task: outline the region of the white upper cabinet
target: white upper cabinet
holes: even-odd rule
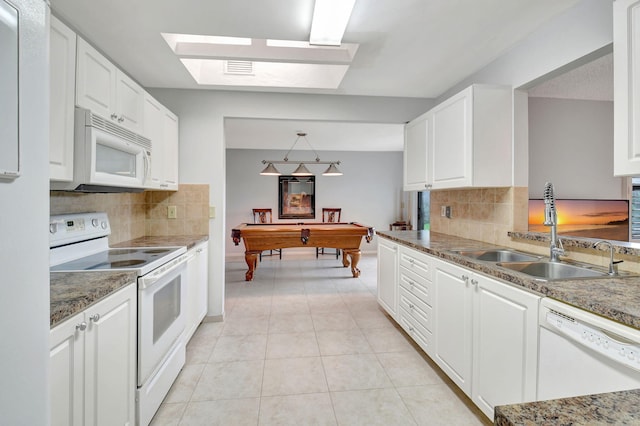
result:
[[[50,35],[50,148],[49,153],[50,179],[58,181],[71,181],[73,177],[74,115],[76,56],[76,34],[54,16],[51,16]]]
[[[404,154],[404,172],[403,189],[406,191],[422,191],[430,188],[431,184],[430,170],[428,162],[429,133],[431,126],[431,113],[429,112],[417,118],[406,124],[405,129]]]
[[[504,86],[473,85],[443,102],[405,126],[404,175],[404,191],[473,187],[489,187],[512,186],[512,89]]]
[[[614,176],[640,175],[640,0],[617,0],[613,2],[614,60]]]
[[[509,87],[499,86],[473,85],[445,101],[432,109],[432,140],[429,152],[432,166],[432,189],[471,187],[487,187],[510,186],[512,181],[512,92]]]
[[[152,155],[151,159],[150,188],[166,190],[178,190],[178,163],[179,159],[178,148],[178,117],[161,104],[150,95],[145,92],[144,101],[144,130],[143,134],[152,141]]]
[[[144,89],[137,84],[94,48],[78,36],[77,49],[76,97],[76,105],[89,109],[94,113],[112,121],[138,134],[143,133],[144,101]]]

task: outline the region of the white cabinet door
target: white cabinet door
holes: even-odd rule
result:
[[[50,382],[51,426],[77,426],[84,425],[83,413],[84,397],[84,331],[80,330],[84,322],[84,313],[80,313],[53,328],[50,333],[50,358],[49,362]]]
[[[133,425],[135,421],[136,359],[136,331],[137,327],[136,308],[136,285],[130,285],[84,311],[88,327],[85,339],[85,416],[87,425],[105,426],[114,425]]]
[[[170,190],[177,190],[179,182],[179,118],[165,107],[164,116],[164,161],[163,165],[164,171],[164,177],[163,188]]]
[[[118,115],[117,122],[124,127],[138,134],[143,133],[144,105],[145,90],[120,70],[117,70],[116,77],[116,111]]]
[[[89,109],[96,114],[138,134],[143,133],[144,105],[144,90],[136,83],[82,38],[78,37],[77,42],[76,104],[81,107]]]
[[[75,425],[92,426],[133,425],[135,421],[136,357],[136,286],[132,284],[120,290],[52,329],[50,333],[51,408],[53,425]]]
[[[190,257],[187,264],[188,269],[187,274],[188,283],[187,288],[187,315],[185,335],[185,342],[188,342],[195,332],[197,328],[206,315],[208,308],[208,242],[204,242],[189,250]]]
[[[465,394],[471,395],[471,375],[472,361],[471,357],[472,333],[472,298],[473,294],[470,287],[470,273],[466,270],[446,262],[433,259],[433,282],[435,286],[434,319],[434,360]]]
[[[473,316],[473,361],[472,400],[490,419],[494,419],[494,406],[499,405],[535,401],[536,394],[538,304],[541,297],[485,276],[474,274],[471,279],[474,293]]]
[[[164,107],[148,93],[145,93],[144,102],[144,128],[143,135],[151,140],[152,146],[150,181],[150,187],[159,190],[163,181],[164,169]]]
[[[432,121],[433,131],[432,154],[434,159],[432,177],[434,188],[460,187],[470,186],[472,182],[472,155],[473,151],[472,140],[472,90],[469,88],[447,100],[433,109],[433,117]]]
[[[614,176],[620,176],[640,175],[640,0],[617,0],[613,2],[614,62]]]
[[[390,241],[378,238],[378,264],[377,287],[377,296],[378,302],[395,320],[398,306],[398,267],[399,263],[398,255],[399,249],[397,244]]]
[[[431,169],[431,183],[433,189],[472,187],[487,187],[510,186],[512,181],[512,92],[510,88],[502,86],[473,85],[448,99],[432,109],[432,139],[429,153]]]
[[[75,84],[76,68],[76,34],[54,16],[51,16],[50,35],[50,109],[50,146],[49,153],[50,179],[58,181],[73,181],[74,129]]]
[[[93,47],[80,37],[77,37],[77,61],[76,84],[76,104],[81,107],[89,109],[94,113],[111,120],[117,119],[116,110],[116,92],[117,68]]]
[[[431,126],[431,114],[428,113],[415,119],[405,125],[405,137],[403,157],[404,161],[404,176],[403,189],[406,191],[422,191],[430,188],[431,180],[429,162],[430,158],[428,157]]]

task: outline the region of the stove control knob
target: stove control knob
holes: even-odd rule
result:
[[[98,219],[95,218],[91,220],[91,223],[94,228],[97,227],[98,227],[99,223]]]
[[[102,229],[107,229],[107,223],[106,221],[102,221],[101,224]]]
[[[57,224],[55,223],[50,223],[49,230],[51,234],[55,234],[57,231]]]

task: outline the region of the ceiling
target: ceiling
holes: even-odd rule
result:
[[[68,0],[51,0],[52,11],[146,88],[220,89],[301,93],[434,98],[497,58],[545,22],[578,2],[578,0],[357,0],[342,42],[360,44],[351,64],[338,89],[286,89],[274,87],[198,86],[160,33],[173,33],[304,41],[308,41],[314,0],[135,0],[111,0],[107,2]],[[255,148],[260,139],[262,148],[288,149],[295,139],[295,131],[309,132],[309,140],[317,150],[402,150],[402,125],[384,125],[349,123],[303,122],[292,120],[246,120],[243,124],[229,119],[225,126],[225,144],[232,148]],[[353,140],[363,140],[359,146]]]

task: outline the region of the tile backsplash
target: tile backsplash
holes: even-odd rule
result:
[[[509,245],[510,239],[507,233],[511,231],[526,231],[528,226],[528,187],[501,187],[499,188],[480,188],[430,191],[430,226],[432,231],[448,234],[499,245]],[[451,218],[441,216],[441,210],[443,206],[451,206]]]
[[[208,216],[209,202],[209,184],[180,184],[178,191],[173,192],[161,191],[146,191],[142,193],[130,193],[108,194],[99,193],[91,194],[57,191],[50,191],[50,214],[76,213],[91,211],[105,211],[109,216],[112,232],[109,238],[109,243],[114,244],[145,236],[198,235],[206,235],[209,231],[209,220]],[[175,206],[177,214],[175,219],[168,219],[167,214],[168,206]]]

